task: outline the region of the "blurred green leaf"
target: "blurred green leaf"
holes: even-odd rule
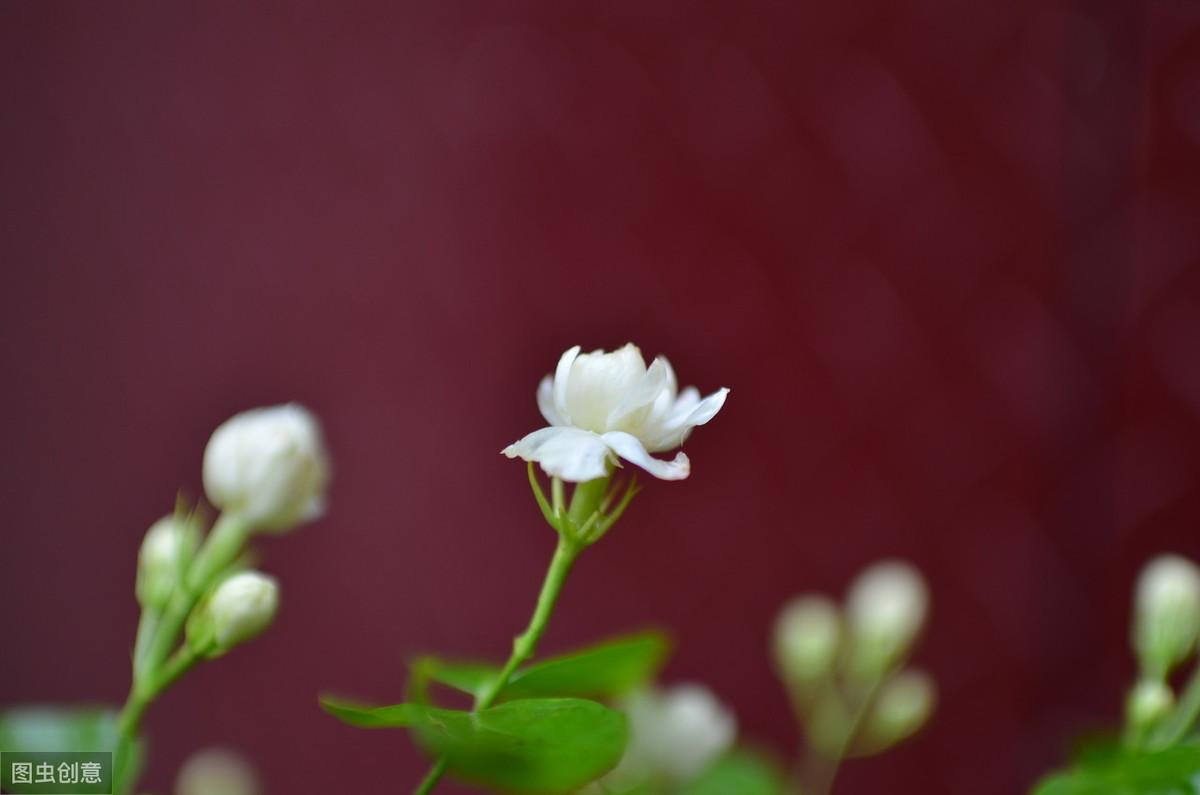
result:
[[[628,735],[624,715],[593,701],[573,698],[519,699],[474,713],[430,708],[428,718],[417,729],[419,740],[431,753],[447,758],[450,770],[458,776],[502,791],[518,793],[569,793],[611,770],[621,759]]]
[[[362,728],[411,728],[419,722],[427,711],[427,707],[405,703],[386,706],[375,707],[324,695],[320,700],[321,706],[330,714],[347,724]]]
[[[499,701],[548,697],[608,698],[625,694],[653,679],[669,652],[669,642],[663,634],[650,631],[614,638],[581,650],[550,658],[518,670],[500,694]],[[450,663],[428,658],[419,663],[422,672],[434,681],[477,696],[499,673],[498,667],[477,663]]]
[[[1200,795],[1200,746],[1187,744],[1156,751],[1140,751],[1125,749],[1112,745],[1091,745],[1080,757],[1078,764],[1071,770],[1052,775],[1040,782],[1034,790],[1034,795]]]
[[[594,701],[570,698],[516,700],[476,712],[445,709],[410,703],[373,707],[325,697],[320,702],[329,713],[351,725],[370,728],[396,727],[413,729],[417,740],[432,756],[445,757],[452,774],[509,793],[564,793],[573,791],[615,767],[623,754],[627,736],[625,716]]]
[[[779,795],[785,791],[782,775],[771,761],[754,753],[738,750],[717,761],[698,777],[681,788],[677,795]]]
[[[115,751],[118,743],[118,712],[109,706],[30,706],[13,708],[0,712],[0,751],[41,751],[54,752],[77,751]],[[130,761],[128,773],[123,783],[129,786],[135,781],[144,761],[144,742],[138,741],[130,750]]]

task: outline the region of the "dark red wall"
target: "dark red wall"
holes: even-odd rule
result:
[[[250,405],[300,399],[323,417],[337,467],[329,517],[288,537],[263,543],[264,566],[283,580],[285,605],[277,626],[261,640],[193,674],[150,715],[155,755],[147,784],[161,792],[190,748],[221,741],[245,750],[262,766],[273,792],[405,792],[423,764],[401,735],[348,730],[317,710],[320,690],[399,700],[408,656],[424,651],[501,656],[526,617],[553,542],[503,445],[539,425],[533,389],[564,347],[639,343],[648,354],[667,352],[686,383],[734,389],[725,411],[686,445],[695,473],[686,483],[652,483],[615,531],[581,561],[545,642],[548,651],[651,622],[674,628],[680,645],[667,677],[703,679],[737,708],[745,734],[786,752],[795,734],[764,654],[772,611],[802,589],[840,590],[857,569],[881,555],[907,556],[931,577],[934,621],[919,659],[936,673],[944,697],[933,727],[903,750],[846,768],[842,791],[1012,795],[1059,758],[1072,734],[1116,717],[1131,667],[1125,629],[1131,580],[1148,554],[1168,549],[1200,557],[1200,10],[1196,3],[868,2],[417,4],[8,3],[0,4],[0,359],[3,387],[0,703],[123,698],[135,615],[134,558],[143,529],[172,506],[177,487],[197,494],[202,447],[216,423]]]

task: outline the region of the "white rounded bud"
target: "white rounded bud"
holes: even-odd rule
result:
[[[164,607],[173,590],[182,580],[185,566],[197,547],[198,535],[185,518],[175,515],[169,515],[157,521],[146,533],[139,551],[136,593],[139,602],[144,606]]]
[[[777,666],[783,678],[798,683],[810,683],[828,676],[832,671],[836,660],[841,629],[838,608],[832,600],[820,595],[805,595],[794,599],[787,603],[776,620],[774,632],[774,648]]]
[[[219,650],[224,651],[261,634],[272,622],[278,609],[279,599],[279,589],[275,578],[252,570],[235,574],[224,580],[216,589],[206,607],[216,645]]]
[[[699,684],[679,684],[666,689],[647,691],[634,696],[625,706],[630,725],[630,739],[625,756],[614,774],[616,778],[664,777],[677,782],[685,782],[701,772],[730,748],[736,739],[736,718],[711,691]]]
[[[882,687],[868,719],[866,729],[873,751],[881,750],[914,734],[927,722],[934,709],[936,694],[936,685],[930,675],[918,670],[905,670],[896,675]]]
[[[1161,679],[1195,650],[1200,630],[1200,572],[1193,563],[1177,555],[1163,555],[1149,562],[1142,571],[1136,587],[1133,644],[1146,677]]]
[[[1174,693],[1165,682],[1155,679],[1141,679],[1129,693],[1126,706],[1129,723],[1140,732],[1148,729],[1168,714],[1175,704]]]
[[[928,589],[919,571],[910,564],[900,561],[884,561],[871,566],[860,574],[850,586],[846,607],[847,622],[852,639],[852,665],[856,672],[866,675],[878,675],[903,661],[924,625],[928,609]]]
[[[186,761],[177,778],[175,790],[176,795],[258,795],[262,792],[255,770],[244,757],[232,751],[221,749],[206,749],[193,755]]]
[[[254,529],[285,531],[323,514],[325,493],[329,478],[329,465],[319,425],[314,416],[297,403],[242,412],[219,426],[208,443],[203,461],[203,481],[209,500],[220,509],[235,515]]]

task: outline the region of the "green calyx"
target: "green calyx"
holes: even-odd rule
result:
[[[615,480],[611,473],[604,477],[575,484],[570,500],[566,500],[564,482],[558,477],[551,478],[551,495],[548,499],[538,477],[535,463],[528,464],[528,476],[532,491],[545,519],[564,540],[582,547],[591,545],[605,535],[621,516],[640,489],[635,474],[626,479]]]

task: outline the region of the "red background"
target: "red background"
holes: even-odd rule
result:
[[[154,759],[146,784],[162,793],[190,748],[228,742],[257,760],[273,792],[405,791],[424,764],[399,733],[352,731],[320,713],[315,696],[325,690],[399,700],[407,657],[419,651],[501,656],[528,613],[553,542],[503,445],[540,425],[533,389],[564,348],[638,342],[647,354],[668,353],[685,383],[733,389],[727,408],[687,443],[695,474],[685,483],[652,483],[615,531],[580,561],[543,646],[548,652],[650,622],[674,628],[679,646],[666,678],[704,680],[737,709],[744,735],[787,752],[796,737],[764,652],[773,610],[802,589],[840,590],[857,569],[884,554],[910,557],[930,575],[935,611],[919,660],[937,675],[943,698],[933,727],[897,752],[847,766],[841,790],[1012,795],[1061,758],[1072,734],[1115,718],[1132,668],[1125,631],[1131,580],[1147,555],[1167,549],[1200,556],[1200,271],[1200,6],[1194,3],[901,2],[412,4],[319,8],[310,4],[7,3],[0,6],[0,133],[3,552],[0,703],[123,698],[136,609],[131,592],[139,537],[184,488],[195,494],[206,435],[235,410],[296,398],[323,418],[337,468],[328,518],[260,548],[286,591],[279,623],[261,640],[193,674],[150,713]]]

